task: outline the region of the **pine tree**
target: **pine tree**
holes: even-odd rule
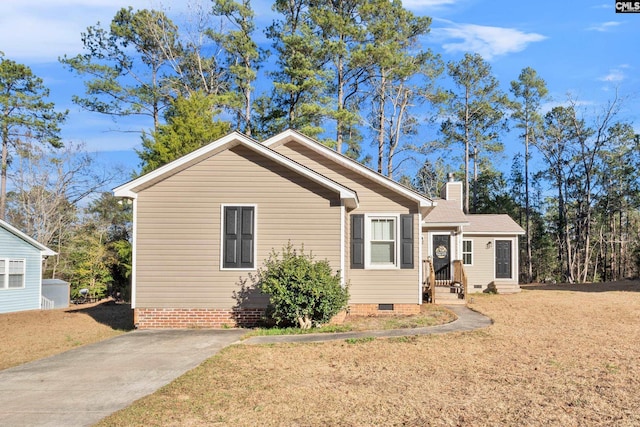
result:
[[[144,134],[142,138],[142,150],[136,152],[141,160],[141,174],[149,172],[180,157],[193,151],[215,140],[229,132],[229,123],[212,120],[219,113],[215,108],[215,101],[213,97],[200,92],[195,92],[189,98],[181,96],[174,100],[165,115],[166,124],[160,125],[158,129],[150,135]]]
[[[53,147],[59,148],[63,145],[59,135],[60,130],[59,126],[65,121],[68,111],[56,112],[54,103],[46,101],[49,95],[49,89],[44,86],[42,79],[34,75],[31,69],[26,66],[5,58],[0,53],[0,135],[2,139],[0,182],[0,220],[5,218],[7,202],[7,183],[9,160],[11,155],[17,150],[25,148],[28,143],[36,142]]]
[[[466,54],[460,62],[448,62],[448,73],[453,79],[456,89],[450,93],[450,97],[445,110],[449,118],[442,124],[441,131],[447,144],[462,143],[464,147],[464,168],[465,172],[464,187],[464,212],[470,212],[470,190],[474,190],[474,212],[477,202],[478,178],[479,166],[486,151],[494,153],[503,151],[503,145],[498,140],[499,132],[506,129],[504,109],[508,104],[508,100],[499,88],[499,84],[497,80],[492,74],[490,65],[478,54]],[[473,159],[473,184],[470,188],[470,164]]]
[[[515,98],[511,105],[512,117],[516,122],[516,127],[523,130],[522,136],[525,148],[524,161],[525,226],[526,279],[527,283],[531,282],[533,274],[531,241],[530,220],[529,179],[529,162],[530,158],[529,147],[541,132],[540,128],[542,121],[539,111],[541,101],[548,95],[545,81],[537,75],[536,71],[527,66],[520,74],[517,81],[511,81],[511,91]]]

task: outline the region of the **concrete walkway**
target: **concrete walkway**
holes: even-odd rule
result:
[[[152,330],[134,331],[108,340],[74,349],[58,355],[0,371],[0,426],[63,426],[68,427],[92,425],[112,413],[153,392],[200,364],[223,348],[237,341],[246,332],[242,330],[190,330]]]
[[[392,337],[434,334],[478,329],[491,325],[492,320],[463,306],[447,306],[459,318],[448,324],[422,328],[344,333],[253,337],[242,341],[238,341],[246,331],[240,329],[226,330],[151,330],[135,331],[110,339],[16,367],[0,371],[0,426],[63,426],[70,427],[91,425],[114,412],[153,392],[194,368],[226,346],[233,344],[255,344],[305,342],[316,342],[373,337]]]
[[[336,340],[354,339],[371,337],[380,338],[435,334],[439,334],[460,331],[468,331],[482,328],[490,326],[492,323],[491,319],[462,305],[450,305],[445,307],[454,312],[458,317],[455,321],[445,324],[436,326],[406,329],[355,332],[294,335],[272,336],[260,336],[252,337],[241,342],[243,344],[260,344],[283,343],[306,342],[322,342]]]

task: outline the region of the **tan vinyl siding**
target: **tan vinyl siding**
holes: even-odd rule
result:
[[[414,214],[414,269],[350,269],[350,232],[351,222],[348,214],[346,219],[346,253],[345,266],[352,304],[409,303],[419,304],[419,242],[420,228],[418,210],[418,202],[410,199],[354,171],[331,160],[295,141],[291,141],[273,149],[295,161],[302,164],[356,192],[359,200],[359,208],[349,211],[349,214]]]
[[[514,251],[518,252],[517,239],[512,236],[478,235],[471,236],[465,235],[462,240],[471,240],[473,243],[473,265],[464,265],[469,279],[469,292],[480,292],[485,289],[491,282],[495,282],[499,291],[501,285],[518,285],[518,266],[514,261]],[[495,279],[495,240],[512,240],[512,279]],[[490,241],[491,243],[490,247],[487,246]],[[481,288],[477,288],[473,286],[481,286]]]
[[[350,289],[351,303],[358,304],[379,304],[383,303],[406,304],[419,304],[419,288],[419,250],[418,246],[420,241],[418,235],[419,227],[419,215],[415,214],[413,218],[414,228],[414,249],[413,253],[414,269],[349,269],[349,278],[351,285]]]
[[[273,248],[279,251],[289,241],[297,247],[304,243],[306,252],[312,251],[317,259],[328,259],[335,271],[340,268],[340,203],[338,195],[243,146],[237,146],[207,159],[176,174],[139,193],[137,216],[137,308],[231,308],[237,303],[232,294],[240,290],[240,283],[245,280],[250,284],[247,270],[220,270],[220,253],[221,205],[255,205],[257,256],[256,267],[260,267]],[[266,299],[250,294],[247,306],[263,306]]]
[[[276,151],[293,160],[351,189],[357,193],[359,201],[359,207],[351,213],[393,212],[404,213],[418,213],[418,203],[366,177],[331,160],[295,141],[291,141],[286,144],[275,147]]]

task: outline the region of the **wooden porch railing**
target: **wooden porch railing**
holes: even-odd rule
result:
[[[435,302],[435,273],[432,262],[428,260],[423,260],[423,294],[427,294],[429,297],[429,302]]]
[[[464,297],[466,299],[467,293],[468,279],[462,260],[454,260],[453,263],[454,268],[453,281],[461,284],[463,289],[462,289]]]

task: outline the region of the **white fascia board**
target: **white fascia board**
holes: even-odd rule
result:
[[[50,249],[34,239],[24,233],[8,223],[0,219],[0,226],[16,236],[17,237],[25,241],[36,248],[40,250],[42,256],[52,256],[58,253]]]
[[[428,198],[408,189],[392,180],[379,174],[351,159],[294,130],[289,129],[264,141],[262,144],[268,147],[277,143],[291,139],[304,144],[313,150],[322,154],[350,169],[354,170],[360,174],[376,181],[382,185],[403,195],[418,202],[420,207],[428,207],[435,206],[435,203]]]
[[[304,176],[329,189],[339,193],[341,200],[345,200],[345,205],[350,208],[354,208],[358,207],[358,198],[356,193],[352,190],[306,167],[255,141],[250,141],[245,143],[247,147],[292,170]]]
[[[116,197],[135,198],[136,194],[133,189],[164,175],[169,174],[174,170],[184,165],[201,157],[205,157],[207,154],[223,145],[227,144],[236,140],[243,141],[250,141],[248,137],[236,131],[218,140],[196,150],[154,170],[142,176],[120,186],[115,188],[113,192]]]
[[[422,222],[422,227],[452,227],[467,226],[471,224],[468,222],[427,222],[426,221]]]
[[[329,189],[337,192],[345,202],[347,207],[354,208],[358,206],[358,198],[355,192],[304,166],[299,164],[256,141],[238,132],[234,132],[226,136],[153,171],[114,189],[113,192],[116,197],[137,198],[134,189],[148,182],[166,175],[170,175],[173,171],[187,164],[200,158],[204,158],[210,153],[232,143],[238,143],[296,172]]]
[[[524,235],[526,231],[479,231],[471,232],[463,231],[463,235],[467,235],[472,236],[476,235],[493,236],[499,235],[500,236],[505,236]]]

